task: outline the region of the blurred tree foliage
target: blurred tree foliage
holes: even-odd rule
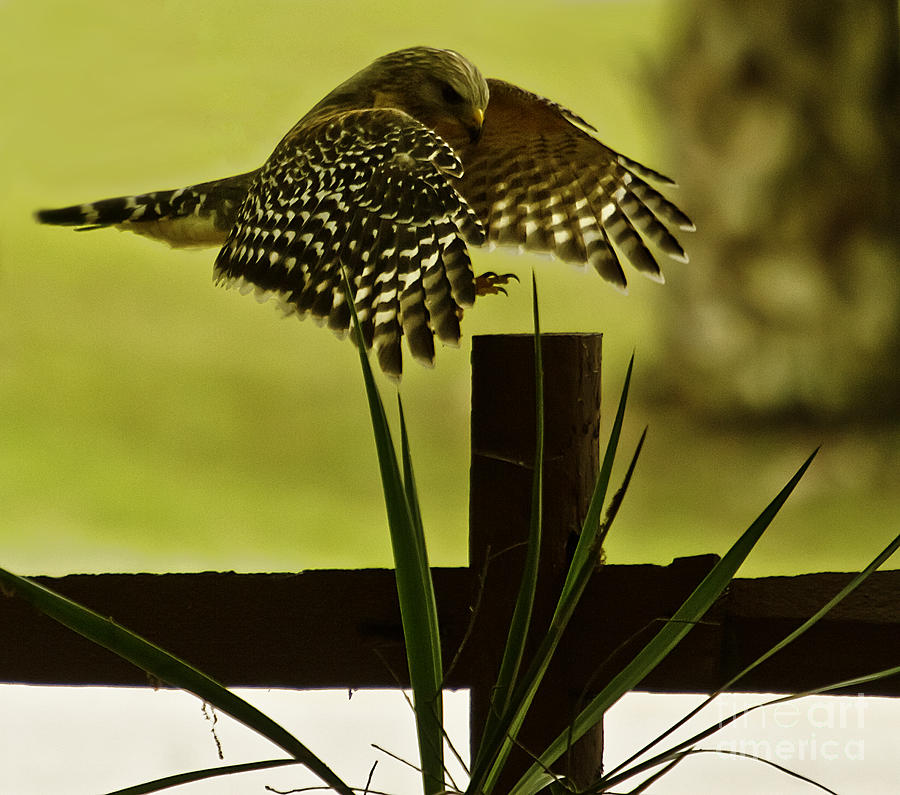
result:
[[[900,418],[900,100],[897,0],[766,0],[747,4],[738,0],[691,0],[679,5],[667,69],[654,80],[669,119],[676,175],[683,188],[679,201],[699,226],[688,246],[692,261],[673,282],[666,336],[665,372],[659,374],[660,393],[717,419],[757,417],[820,422]]]

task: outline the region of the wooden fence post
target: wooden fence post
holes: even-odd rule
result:
[[[505,637],[497,628],[508,626],[524,556],[523,542],[527,539],[535,442],[534,343],[532,335],[487,335],[473,339],[472,454],[470,481],[470,567],[476,574],[484,570],[486,556],[491,552],[475,629],[481,663],[472,674],[470,718],[472,746],[475,750],[490,707],[490,688],[494,682]],[[563,580],[574,538],[581,526],[598,470],[599,451],[601,334],[543,335],[545,422],[542,556],[532,634],[539,639],[548,622]],[[519,735],[523,748],[538,752],[567,726],[581,693],[566,672],[572,655],[562,645]],[[574,747],[571,756],[556,767],[579,783],[587,783],[602,763],[602,734],[599,728]],[[507,775],[498,782],[496,792],[507,791],[532,761],[521,749],[513,749]]]

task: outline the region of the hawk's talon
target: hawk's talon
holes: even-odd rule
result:
[[[518,276],[514,273],[499,274],[490,271],[481,274],[475,278],[476,296],[492,294],[501,294],[508,295],[507,291],[502,285],[508,284],[511,280],[520,281]]]

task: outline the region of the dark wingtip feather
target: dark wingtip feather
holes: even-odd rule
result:
[[[399,335],[396,339],[376,347],[376,354],[379,365],[382,371],[389,377],[398,381],[402,375],[402,355]]]
[[[617,153],[618,162],[627,169],[642,177],[648,178],[656,182],[670,186],[675,186],[678,184],[673,179],[661,173],[619,153]]]

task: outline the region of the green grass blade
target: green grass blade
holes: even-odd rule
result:
[[[424,535],[424,527],[413,468],[411,452],[401,397],[398,392],[398,413],[400,425],[400,444],[403,475],[403,482],[407,500],[416,536],[419,543],[421,556],[427,561],[427,550]]]
[[[656,783],[666,775],[684,759],[688,754],[683,753],[670,760],[667,765],[650,776],[634,789],[629,791],[626,795],[640,795],[648,790],[650,786]]]
[[[616,787],[633,776],[638,775],[662,764],[666,764],[672,759],[690,749],[698,743],[715,734],[731,723],[754,711],[799,699],[860,686],[875,681],[897,675],[900,671],[900,665],[890,668],[835,683],[829,684],[798,693],[780,697],[742,709],[727,717],[718,719],[716,723],[680,742],[676,745],[638,764],[623,770],[621,765],[601,778],[599,784],[606,788]],[[666,733],[655,740],[649,747],[671,733],[675,729],[669,729]],[[685,718],[678,722],[679,727],[684,724]],[[687,719],[696,714],[694,709]],[[709,704],[708,699],[703,705]],[[645,748],[638,755],[644,752]]]
[[[428,629],[430,640],[430,650],[427,661],[423,660],[423,664],[429,664],[433,670],[432,675],[439,693],[443,675],[438,616],[436,603],[431,576],[420,506],[413,468],[406,423],[401,400],[398,394],[398,404],[401,438],[401,452],[403,468],[403,482],[412,521],[412,530],[418,551],[418,569],[422,574],[421,585],[427,591],[423,606],[427,613]],[[435,705],[440,710],[437,714],[438,723],[442,725],[442,706],[439,700]]]
[[[509,710],[510,701],[519,673],[531,623],[536,591],[541,548],[544,420],[543,375],[542,349],[536,280],[532,272],[533,302],[535,404],[536,419],[535,432],[535,450],[532,485],[530,522],[525,562],[496,684],[492,692],[492,708],[489,712],[487,722],[482,732],[482,738],[489,741],[481,744],[487,754],[497,743],[498,727]],[[480,748],[476,758],[475,766],[485,762]]]
[[[822,618],[839,603],[863,583],[871,574],[888,560],[900,547],[900,535],[898,535],[861,571],[855,575],[838,593],[813,615],[781,641],[759,657],[715,691],[699,705],[691,710],[663,733],[608,773],[612,775],[629,764],[670,735],[701,711],[723,692],[729,689],[748,673],[799,637]],[[814,691],[810,691],[790,698],[812,695]]]
[[[283,766],[300,764],[300,760],[290,759],[279,759],[225,766],[200,770],[169,776],[111,792],[105,795],[144,795],[157,792],[167,788],[224,775],[229,775]]]
[[[353,299],[353,292],[345,270],[344,276],[344,295],[350,307],[376,445],[395,565],[395,574],[415,712],[423,782],[425,794],[440,793],[444,788],[442,713],[442,666],[435,597],[420,525],[415,518],[421,515],[417,504],[412,507],[407,496],[416,494],[410,466],[406,484],[401,472],[384,408],[368,358]],[[404,458],[409,460],[407,444]]]
[[[606,687],[599,693],[575,719],[571,727],[557,737],[539,759],[522,777],[513,789],[514,795],[532,795],[538,791],[535,787],[537,775],[560,758],[570,744],[581,737],[602,719],[605,712],[628,691],[634,689],[669,653],[702,617],[723,591],[796,486],[816,455],[817,450],[804,463],[787,484],[735,543],[658,633]]]
[[[740,757],[749,759],[763,763],[773,768],[786,775],[812,785],[820,790],[833,795],[838,795],[840,794],[813,779],[790,769],[773,761],[754,754],[734,750],[724,749],[692,749],[692,750],[684,752],[683,756],[688,756],[700,754],[716,754]]]
[[[831,599],[811,617],[785,638],[737,674],[720,688],[719,692],[729,689],[748,673],[799,637],[820,620],[845,598],[859,587],[871,574],[888,560],[900,547],[900,535],[898,535],[861,571],[853,576],[849,582]]]
[[[5,590],[23,598],[46,615],[95,643],[108,649],[163,682],[190,692],[259,733],[303,763],[333,789],[346,795],[351,795],[352,791],[331,769],[285,729],[263,713],[206,675],[150,642],[91,610],[30,580],[0,569],[0,583]]]

